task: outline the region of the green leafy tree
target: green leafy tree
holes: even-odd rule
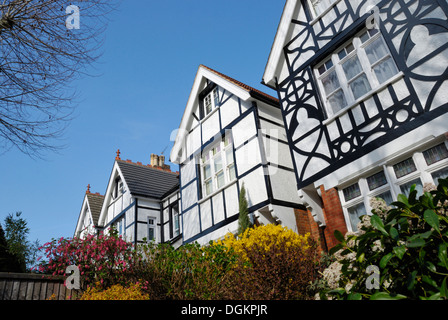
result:
[[[243,183],[241,190],[240,189],[239,202],[239,209],[238,230],[238,234],[242,235],[246,229],[251,227],[252,226],[248,215],[248,202],[246,198],[246,190]]]
[[[417,191],[414,184],[408,197],[402,194],[398,196],[397,201],[391,204],[395,207],[384,210],[372,210],[373,216],[363,216],[361,222],[358,226],[359,233],[342,236],[342,232],[336,231],[335,236],[341,243],[331,250],[338,260],[323,273],[330,282],[334,282],[337,287],[325,293],[336,299],[367,299],[376,300],[393,299],[448,300],[448,258],[447,254],[448,242],[448,179],[440,179],[437,189],[427,191],[417,199]],[[325,294],[320,297],[325,298]]]
[[[4,231],[0,223],[0,272],[19,272],[21,271],[21,267],[18,258],[14,255],[9,252],[9,249],[8,244],[6,240]]]
[[[39,245],[39,241],[32,243],[28,240],[29,230],[27,220],[21,217],[22,212],[16,212],[15,215],[10,214],[6,217],[4,222],[5,228],[5,238],[7,243],[9,255],[10,254],[15,257],[20,267],[19,270],[13,270],[20,272],[25,272],[30,269],[31,265],[34,263]]]

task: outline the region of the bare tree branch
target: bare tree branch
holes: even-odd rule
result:
[[[116,6],[115,0],[85,0],[73,3],[79,7],[81,22],[80,29],[67,29],[66,24],[67,15],[66,9],[70,2],[59,0],[2,0],[0,4],[0,154],[14,147],[33,157],[39,157],[47,150],[55,151],[62,147],[54,142],[61,137],[74,111],[75,92],[70,86],[71,82],[88,73],[89,68],[100,56],[99,50],[103,42],[103,34],[107,25],[107,16]]]

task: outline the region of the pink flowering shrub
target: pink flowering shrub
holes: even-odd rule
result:
[[[81,283],[83,287],[98,283],[104,287],[107,287],[113,284],[127,284],[128,275],[132,274],[135,262],[140,259],[134,252],[132,244],[128,243],[118,236],[113,231],[108,234],[88,235],[85,239],[75,238],[62,238],[44,244],[41,248],[45,255],[47,261],[41,263],[38,268],[39,272],[55,275],[65,275],[66,268],[71,265],[76,265],[79,269]]]

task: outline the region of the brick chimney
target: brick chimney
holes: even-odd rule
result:
[[[152,167],[158,167],[164,170],[170,171],[170,166],[165,164],[165,157],[164,155],[160,155],[160,156],[155,154],[151,154],[151,161],[150,163]]]
[[[158,164],[158,156],[155,154],[151,154],[150,159],[151,159],[150,161],[150,165],[154,167],[154,166],[158,166],[159,162]]]

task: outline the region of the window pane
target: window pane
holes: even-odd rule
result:
[[[370,192],[371,191],[377,188],[386,184],[387,184],[387,180],[385,176],[384,171],[382,171],[378,173],[367,178],[367,182],[369,187]]]
[[[392,195],[390,191],[386,191],[386,192],[380,194],[374,197],[379,198],[380,198],[384,200],[388,206],[389,205],[393,202],[394,202],[393,197],[392,199]]]
[[[211,99],[210,95],[207,95],[204,100],[206,115],[210,113],[212,109]]]
[[[155,239],[154,234],[154,228],[150,227],[148,229],[148,241],[154,240]]]
[[[214,157],[214,167],[215,173],[221,170],[222,170],[222,159],[221,154],[218,154],[218,155]]]
[[[357,56],[354,56],[342,64],[343,69],[347,78],[347,80],[350,80],[354,78],[354,77],[362,72],[362,67]]]
[[[399,178],[404,176],[417,170],[414,162],[411,157],[407,159],[394,165],[393,168],[395,172],[396,177]]]
[[[358,183],[356,183],[344,189],[343,190],[345,201],[348,201],[357,197],[361,195],[361,193],[360,188]]]
[[[205,187],[206,195],[208,195],[212,193],[213,189],[212,185],[212,181],[211,179],[206,181],[205,182]]]
[[[352,229],[354,232],[358,231],[357,225],[360,221],[360,216],[367,214],[366,211],[365,207],[363,203],[361,203],[347,209],[349,216]]]
[[[233,156],[233,152],[232,148],[230,148],[226,150],[226,161],[227,165],[229,165],[234,162]]]
[[[350,83],[350,87],[353,93],[355,100],[359,98],[371,90],[371,87],[369,83],[365,74],[363,74],[357,78],[352,82]]]
[[[360,38],[363,43],[365,42],[370,38],[368,33],[367,32],[367,31],[363,33],[360,37]]]
[[[219,105],[219,101],[218,90],[216,87],[213,91],[214,102],[215,106],[218,106]]]
[[[400,188],[401,192],[407,196],[409,196],[411,186],[415,184],[416,184],[416,186],[415,190],[417,190],[417,195],[422,195],[423,193],[423,186],[421,182],[420,178],[418,178],[411,181],[400,186]]]
[[[321,76],[326,70],[325,65],[323,65],[319,67],[318,70],[318,71]]]
[[[223,171],[219,171],[221,172],[217,173],[216,177],[217,181],[217,185],[218,189],[225,185],[224,173]]]
[[[230,164],[232,165],[228,166],[229,176],[229,181],[231,181],[235,179],[236,177],[235,171],[235,167],[234,164]]]
[[[427,165],[430,165],[448,157],[448,151],[444,143],[427,150],[423,152]]]
[[[431,175],[432,175],[434,182],[435,185],[438,186],[438,179],[444,179],[448,177],[448,168],[443,168],[445,169],[442,169],[432,173]]]
[[[398,70],[392,58],[388,58],[380,63],[374,67],[374,71],[380,84],[391,78],[393,76],[398,73]]]
[[[347,53],[349,53],[353,51],[354,49],[354,47],[352,43],[350,43],[346,48]]]
[[[328,95],[340,87],[340,84],[335,71],[334,70],[331,72],[326,76],[322,79],[322,84],[323,84],[326,95]]]
[[[388,54],[384,43],[382,39],[383,38],[379,38],[375,40],[365,48],[366,53],[371,64],[373,64]]]
[[[347,105],[345,97],[343,92],[341,88],[340,90],[336,91],[334,94],[329,97],[328,96],[328,101],[332,109],[333,113],[335,113],[342,109]]]
[[[211,169],[210,164],[205,164],[203,168],[204,179],[206,179],[210,177],[211,175]]]
[[[340,60],[341,58],[341,60],[347,55],[345,49],[345,48],[343,49],[342,50],[338,52],[338,56]]]

